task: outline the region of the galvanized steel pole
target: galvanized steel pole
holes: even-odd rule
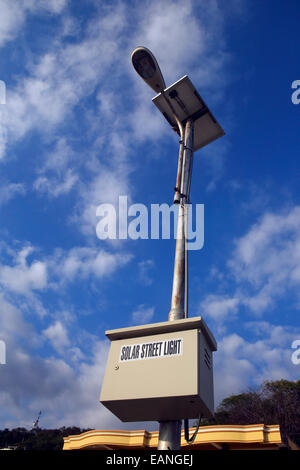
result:
[[[177,234],[173,280],[173,284],[171,305],[171,309],[169,313],[169,321],[181,319],[186,317],[185,307],[187,307],[187,287],[186,283],[187,275],[187,252],[186,248],[187,228],[186,220],[187,214],[185,204],[189,202],[189,197],[193,155],[193,135],[194,127],[192,119],[188,119],[185,126],[184,139],[184,148],[181,175],[180,196],[180,202],[178,219]],[[159,435],[158,450],[179,450],[181,445],[181,420],[176,420],[172,421],[163,421],[159,423]]]
[[[171,309],[169,313],[169,321],[181,319],[185,317],[184,307],[185,281],[185,264],[186,252],[185,233],[186,229],[185,218],[185,205],[189,200],[189,195],[191,174],[193,151],[193,121],[190,118],[186,123],[185,132],[183,162],[181,180],[181,189],[180,187],[181,200],[179,208],[175,257],[173,280],[173,284],[171,305]]]
[[[180,144],[179,150],[178,165],[175,189],[174,201],[174,205],[180,203],[180,190],[181,186],[182,168],[183,155],[184,145],[184,128],[173,106],[171,101],[168,97],[164,90],[160,92],[164,98],[170,109],[174,119],[175,119],[179,132],[180,136],[180,140],[179,144]]]
[[[181,420],[175,421],[168,421],[160,422],[159,435],[158,450],[180,450],[181,444]]]

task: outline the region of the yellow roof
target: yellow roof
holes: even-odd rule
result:
[[[222,449],[225,444],[230,450],[239,449],[277,449],[283,445],[281,438],[279,425],[272,425],[256,424],[254,425],[222,425],[206,426],[200,427],[195,440],[192,444],[186,443],[183,430],[181,436],[181,446],[182,450],[202,450]],[[107,430],[93,430],[77,435],[72,435],[64,438],[64,443],[63,450],[89,449],[102,450],[109,450],[134,449],[138,450],[149,449],[156,449],[158,444],[158,431],[150,432],[143,430],[139,431]],[[190,428],[191,435],[195,428]]]

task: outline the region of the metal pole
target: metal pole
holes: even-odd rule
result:
[[[168,421],[160,422],[158,450],[180,450],[181,444],[181,419],[176,421]]]
[[[179,208],[175,257],[173,280],[173,284],[171,305],[171,309],[169,313],[169,321],[181,319],[185,317],[184,295],[185,287],[185,261],[186,255],[185,232],[185,204],[189,199],[189,195],[191,172],[191,167],[193,152],[193,121],[189,119],[186,123],[185,132],[184,149],[180,191],[181,195],[181,203]]]
[[[185,212],[185,227],[184,225],[185,233],[185,283],[184,304],[184,317],[188,319],[188,306],[189,308],[188,301],[188,251],[187,246],[188,240],[187,242],[188,224],[188,206],[186,205],[184,206]]]
[[[178,215],[177,236],[176,242],[175,257],[173,279],[172,297],[171,304],[171,308],[168,319],[170,321],[176,320],[184,318],[184,296],[185,274],[185,238],[184,234],[185,230],[184,223],[185,225],[184,214],[185,209],[184,204],[180,203]]]
[[[179,142],[180,146],[179,150],[178,165],[175,189],[174,202],[174,204],[180,203],[180,190],[181,180],[182,164],[184,145],[184,129],[182,124],[172,104],[164,90],[161,93],[169,107],[176,122],[179,132],[180,136],[180,140]]]
[[[175,256],[171,309],[169,313],[169,321],[181,319],[185,318],[185,296],[187,296],[186,258],[187,254],[186,246],[185,203],[189,201],[190,184],[192,167],[193,151],[193,121],[190,119],[186,121],[184,136],[184,148],[181,175],[181,179],[180,194],[181,198],[179,210]],[[159,424],[159,433],[158,450],[179,450],[181,443],[181,420],[176,420],[172,421],[161,421]]]
[[[181,177],[182,165],[184,146],[184,131],[182,131],[179,143],[180,145],[178,163],[177,173],[176,184],[174,189],[175,191],[174,200],[174,204],[179,204],[180,202],[181,197],[180,192],[180,185]]]
[[[185,318],[188,318],[188,313],[189,305],[188,286],[189,282],[188,277],[189,276],[188,269],[188,251],[187,246],[188,242],[187,238],[188,230],[188,213],[190,201],[190,191],[191,179],[193,164],[193,156],[194,158],[193,151],[192,151],[190,159],[189,172],[187,190],[187,195],[185,209],[185,281],[184,308]],[[193,130],[190,131],[193,133]]]

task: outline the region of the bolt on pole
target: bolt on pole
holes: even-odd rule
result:
[[[184,148],[181,174],[180,197],[180,201],[177,230],[177,238],[176,243],[172,293],[171,308],[168,320],[171,321],[182,319],[186,316],[185,308],[187,305],[187,297],[186,280],[187,258],[186,242],[187,234],[186,229],[187,225],[186,222],[187,212],[185,206],[189,201],[189,197],[194,145],[193,138],[194,125],[192,120],[188,119],[185,126],[184,139]],[[159,423],[159,435],[158,450],[179,450],[181,446],[181,420],[176,420],[172,421],[163,421]],[[181,158],[181,151],[178,156]]]

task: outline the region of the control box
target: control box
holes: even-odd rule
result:
[[[100,398],[101,403],[123,422],[142,421],[160,421],[197,418],[201,415],[205,417],[211,417],[214,412],[213,371],[213,351],[217,350],[216,341],[201,316],[191,318],[106,331],[106,335],[111,342]]]

